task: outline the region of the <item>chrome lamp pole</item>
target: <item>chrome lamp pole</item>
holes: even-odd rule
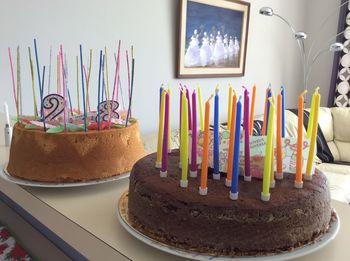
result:
[[[285,24],[286,23],[291,30],[295,39],[296,39],[299,49],[302,63],[303,73],[303,85],[305,90],[308,90],[308,80],[310,76],[313,66],[319,57],[324,53],[328,51],[335,52],[342,51],[344,47],[343,43],[335,42],[331,43],[332,40],[338,36],[344,33],[346,30],[331,37],[327,43],[327,44],[331,44],[327,48],[318,50],[316,54],[310,62],[310,57],[313,51],[316,41],[317,37],[315,38],[310,47],[306,55],[305,45],[304,41],[308,36],[306,32],[302,31],[296,31],[290,22],[277,13],[275,13],[271,7],[262,7],[259,11],[260,14],[266,16],[275,16],[282,20]],[[322,27],[326,23],[333,13],[333,11],[329,16],[325,18],[320,27]],[[339,6],[336,10],[337,10],[344,5],[350,1],[346,1]]]

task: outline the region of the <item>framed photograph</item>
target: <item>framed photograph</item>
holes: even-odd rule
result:
[[[177,78],[224,77],[244,76],[247,42],[250,7],[250,3],[236,0],[180,0],[180,15]]]

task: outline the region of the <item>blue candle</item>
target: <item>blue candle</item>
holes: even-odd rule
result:
[[[213,149],[214,157],[214,168],[213,179],[220,179],[219,164],[219,98],[218,93],[219,89],[217,87],[215,93],[214,108],[214,151]]]
[[[266,126],[266,134],[267,136],[268,128],[268,118],[270,107],[270,103],[269,98],[270,98],[272,94],[271,93],[271,86],[270,84],[268,88],[267,107]]]
[[[281,88],[282,104],[282,138],[285,138],[285,89],[283,85]]]
[[[159,115],[160,115],[161,101],[163,89],[163,84],[162,84],[159,91]]]
[[[240,97],[238,103],[237,101],[236,117],[236,121],[234,147],[234,156],[233,160],[232,177],[232,182],[230,194],[230,198],[233,200],[237,200],[238,196],[238,185],[239,169],[240,149],[240,137],[241,121],[242,105],[241,101],[241,97]]]

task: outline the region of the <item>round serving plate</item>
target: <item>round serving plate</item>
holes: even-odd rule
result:
[[[296,248],[292,250],[274,254],[262,256],[240,256],[236,257],[220,256],[215,256],[182,249],[165,244],[149,237],[133,227],[128,218],[128,192],[124,192],[119,200],[117,212],[117,217],[122,226],[133,236],[139,240],[152,247],[171,254],[195,260],[214,261],[227,261],[231,260],[240,261],[273,261],[288,260],[304,256],[319,250],[331,242],[336,236],[340,227],[339,217],[335,211],[336,217],[335,221],[331,223],[330,230],[312,243]]]
[[[67,187],[75,187],[88,186],[102,184],[115,181],[121,180],[127,178],[129,178],[130,174],[129,172],[121,175],[111,177],[104,179],[98,180],[84,181],[78,182],[56,183],[43,182],[26,180],[16,177],[10,175],[7,170],[7,165],[6,163],[3,167],[2,171],[0,171],[0,178],[1,178],[9,182],[14,183],[20,185],[34,187],[56,188]]]

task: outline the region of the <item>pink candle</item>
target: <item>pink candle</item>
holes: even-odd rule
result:
[[[162,157],[160,175],[161,177],[165,177],[167,176],[167,172],[168,152],[168,140],[169,114],[169,96],[167,92],[165,95],[165,109],[163,135],[162,153]]]
[[[190,100],[189,95],[189,91],[185,85],[186,89],[186,96],[188,103],[188,122],[189,130],[191,130],[192,129],[191,110]]]
[[[250,106],[249,105],[249,96],[248,91],[244,86],[243,88],[245,89],[244,94],[244,120],[243,124],[244,130],[244,142],[245,158],[244,156],[245,161],[245,165],[244,180],[247,181],[251,181],[250,166],[250,130],[249,126],[250,122],[249,113]]]
[[[197,126],[196,107],[196,96],[195,89],[192,94],[192,139],[192,147],[191,160],[190,173],[190,177],[197,177]]]

